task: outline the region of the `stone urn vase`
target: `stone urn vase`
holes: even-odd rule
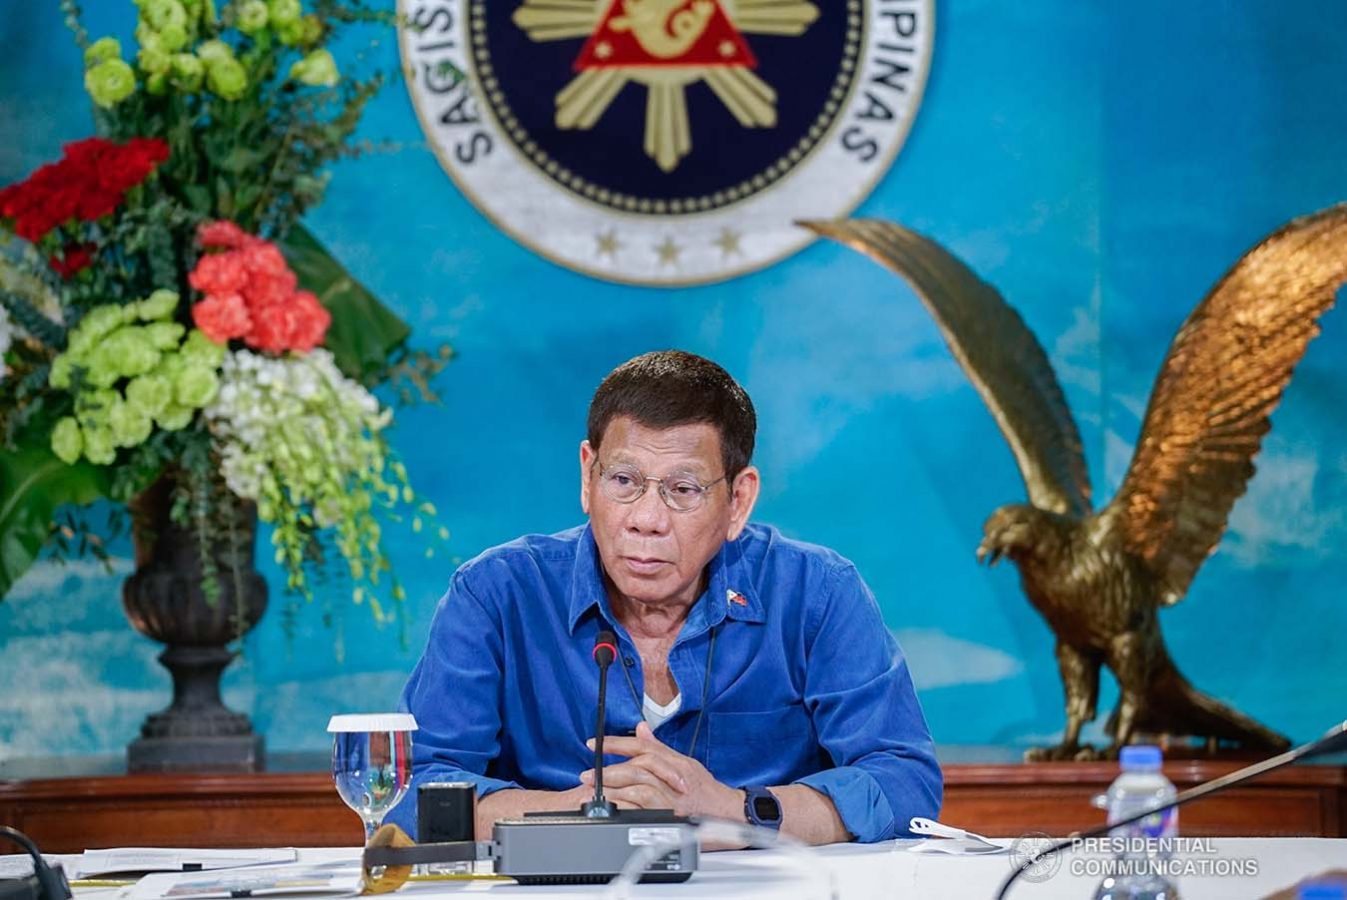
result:
[[[128,747],[128,772],[259,771],[264,767],[264,739],[253,731],[248,717],[230,710],[222,703],[220,687],[221,674],[237,654],[228,646],[258,623],[267,605],[267,584],[253,566],[257,519],[255,505],[236,500],[218,506],[211,520],[212,535],[204,549],[196,531],[171,520],[174,481],[166,475],[130,502],[136,568],[123,585],[123,606],[135,630],[167,646],[158,658],[173,677],[173,701],[165,710],[148,715],[137,738]],[[209,554],[219,591],[212,601],[203,585],[203,556]]]

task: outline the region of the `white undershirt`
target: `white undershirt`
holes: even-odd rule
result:
[[[653,730],[677,713],[681,705],[681,693],[676,695],[668,704],[662,706],[654,702],[648,694],[643,695],[643,716],[645,720]]]

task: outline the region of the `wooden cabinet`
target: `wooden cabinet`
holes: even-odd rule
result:
[[[339,799],[326,772],[275,773],[258,774],[117,775],[0,781],[0,822],[23,829],[47,852],[76,852],[88,848],[127,846],[243,847],[248,846],[356,846],[363,837],[358,818]],[[1116,763],[982,764],[947,764],[943,820],[994,836],[1016,836],[1033,830],[1061,836],[1102,823],[1102,812],[1091,807],[1090,799],[1105,789],[1116,773]],[[1184,808],[1180,816],[1181,833],[1190,836],[1306,836],[1347,837],[1347,766],[1300,766],[1273,773],[1247,785]],[[1166,763],[1166,773],[1180,790],[1236,770],[1239,762],[1178,761]]]

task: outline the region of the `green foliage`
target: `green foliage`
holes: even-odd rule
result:
[[[303,288],[313,292],[334,317],[323,344],[334,354],[336,363],[343,373],[368,386],[376,382],[393,355],[403,349],[411,331],[403,321],[380,304],[373,295],[351,276],[302,225],[295,225],[278,244]]]
[[[70,466],[60,460],[46,447],[32,446],[16,452],[0,452],[0,596],[6,594],[18,578],[35,560],[50,534],[55,513],[63,503],[88,504],[106,493],[106,474],[98,468],[83,462]]]

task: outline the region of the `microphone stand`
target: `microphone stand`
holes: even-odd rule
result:
[[[1081,840],[1102,836],[1116,829],[1130,825],[1155,814],[1213,794],[1276,769],[1304,759],[1347,751],[1347,720],[1331,729],[1319,739],[1180,793],[1171,800],[1157,804],[1127,818],[1073,835],[1023,861],[1002,884],[996,896],[996,900],[1004,900],[1013,884],[1033,865],[1063,850],[1072,848]]]
[[[611,631],[603,631],[596,637],[593,655],[599,669],[599,677],[594,756],[594,797],[582,804],[581,814],[588,818],[613,818],[617,812],[615,805],[603,796],[603,745],[606,726],[606,688],[608,669],[616,655],[616,637]]]

